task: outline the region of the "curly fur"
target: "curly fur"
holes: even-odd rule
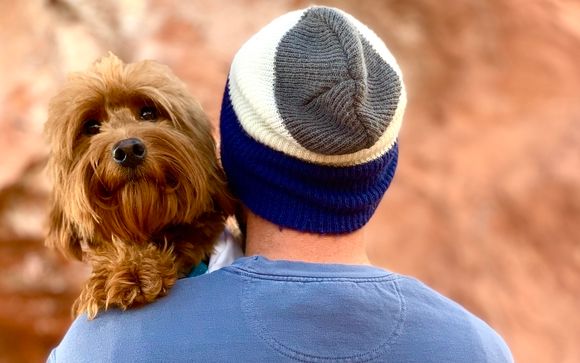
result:
[[[126,64],[110,53],[88,71],[71,75],[64,87],[50,102],[48,119],[45,129],[51,148],[48,168],[54,183],[46,244],[73,258],[83,260],[92,266],[92,273],[72,309],[75,314],[86,313],[92,320],[100,310],[113,306],[124,309],[148,303],[166,294],[178,278],[182,277],[211,252],[215,241],[223,228],[226,217],[233,212],[234,204],[227,190],[224,176],[218,162],[210,123],[197,102],[189,96],[184,86],[166,66],[150,61]],[[126,138],[138,138],[146,147],[147,153],[143,163],[135,168],[121,167],[112,158],[113,145]],[[156,113],[153,120],[140,120],[140,109],[153,107]],[[87,120],[99,121],[98,133],[88,134],[85,130]]]

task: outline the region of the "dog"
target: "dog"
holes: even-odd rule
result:
[[[51,149],[47,166],[54,185],[51,197],[46,245],[60,250],[65,256],[84,261],[92,267],[92,271],[73,307],[74,316],[85,313],[91,320],[101,311],[113,306],[124,310],[149,303],[165,295],[178,279],[185,276],[212,252],[213,246],[223,229],[226,218],[233,213],[236,204],[228,191],[225,177],[218,160],[210,122],[198,103],[189,95],[184,85],[166,66],[151,60],[126,64],[110,52],[85,72],[72,74],[60,92],[50,100],[45,132]]]

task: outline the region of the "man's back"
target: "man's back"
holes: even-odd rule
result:
[[[90,321],[83,317],[78,318],[51,357],[54,362],[195,362],[278,362],[291,361],[314,362],[490,362],[499,363],[513,361],[508,349],[503,341],[490,327],[455,303],[413,279],[368,266],[330,265],[268,260],[261,257],[246,257],[236,261],[233,265],[203,276],[179,280],[169,296],[141,309],[124,312],[115,311],[107,312]]]

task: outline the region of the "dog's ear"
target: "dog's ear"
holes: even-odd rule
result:
[[[225,174],[219,165],[214,171],[213,175],[210,178],[210,185],[212,185],[214,189],[210,192],[211,194],[215,209],[222,212],[224,216],[231,216],[235,213],[239,203],[233,196],[230,192],[227,184]]]
[[[236,210],[238,202],[229,192],[226,184],[225,186],[225,182],[223,188],[220,188],[212,195],[215,208],[221,210],[225,216],[230,216],[234,214]]]
[[[80,260],[82,259],[82,251],[80,239],[75,231],[71,222],[67,220],[59,203],[53,200],[51,210],[49,216],[49,228],[45,243],[48,247],[55,248],[68,258],[72,258]]]

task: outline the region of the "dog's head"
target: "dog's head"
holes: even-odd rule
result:
[[[224,176],[218,164],[210,123],[197,102],[189,96],[184,85],[166,66],[150,61],[126,64],[110,53],[94,65],[88,72],[72,74],[64,87],[51,101],[45,130],[52,148],[48,166],[54,185],[47,243],[76,258],[81,258],[81,241],[91,244],[114,236],[122,241],[143,242],[166,226],[192,222],[204,212],[224,210],[224,215],[232,212],[233,204],[227,192]]]

